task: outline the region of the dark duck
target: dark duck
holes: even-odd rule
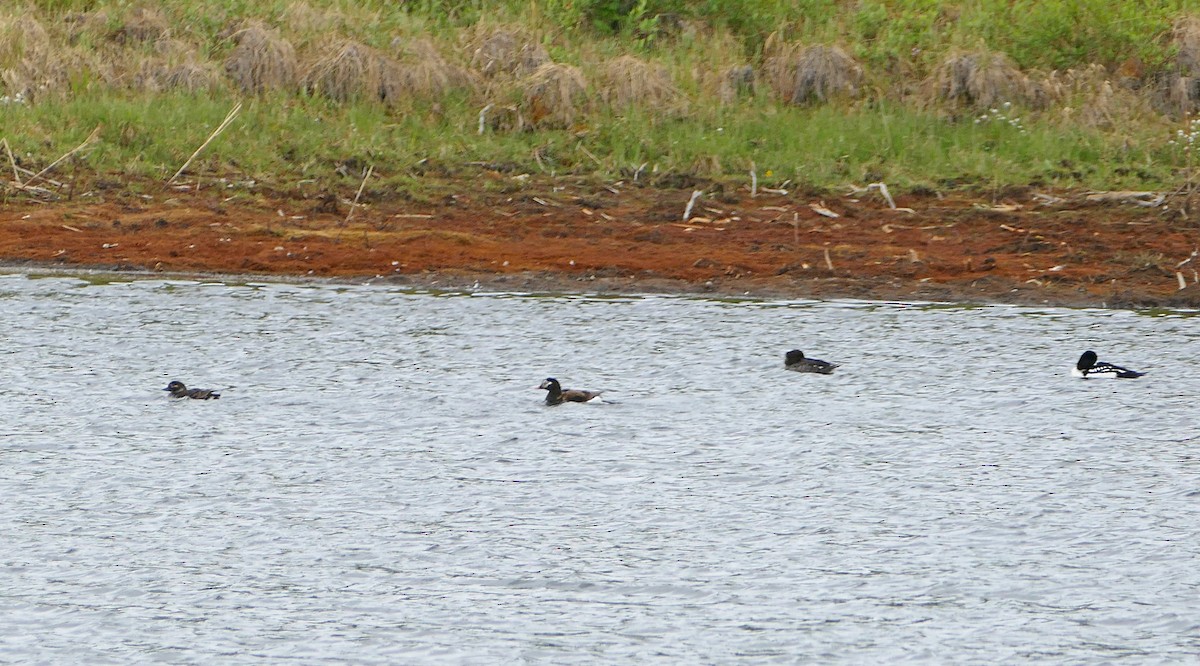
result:
[[[218,399],[221,395],[212,389],[189,389],[181,381],[171,381],[164,390],[169,392],[171,397],[176,398],[185,398],[205,400],[212,399]]]
[[[600,392],[574,389],[563,389],[557,379],[553,378],[546,378],[538,388],[548,391],[545,401],[547,405],[557,405],[567,402],[577,402],[584,403],[600,396]]]
[[[822,360],[806,358],[803,352],[799,350],[791,350],[786,353],[785,358],[785,369],[799,372],[807,372],[823,374],[832,374],[833,370],[840,365],[839,364],[827,362]]]
[[[1137,378],[1143,376],[1145,373],[1127,369],[1110,363],[1099,361],[1097,354],[1090,350],[1083,353],[1072,371],[1073,376],[1084,378]]]

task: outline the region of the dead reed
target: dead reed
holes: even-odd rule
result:
[[[1001,52],[982,51],[953,53],[938,65],[922,87],[926,92],[928,105],[948,105],[953,108],[983,109],[995,107],[1005,102],[1029,103],[1034,92],[1030,79],[1020,71],[1008,56]]]
[[[491,78],[501,75],[523,77],[531,74],[543,65],[552,62],[549,54],[541,43],[517,29],[497,28],[475,38],[469,65],[486,78]]]
[[[525,112],[523,115],[536,127],[568,128],[572,126],[583,112],[589,101],[586,79],[577,67],[556,63],[547,63],[538,68],[524,83],[523,95]]]
[[[605,103],[618,108],[646,105],[662,110],[679,105],[683,100],[683,96],[675,85],[667,68],[661,65],[652,64],[631,55],[622,55],[608,61],[601,66],[599,80],[599,95]]]
[[[1188,115],[1200,108],[1200,17],[1192,15],[1184,15],[1177,20],[1172,29],[1170,42],[1176,53],[1173,71],[1169,72],[1162,77],[1157,90],[1157,104],[1164,112],[1178,116]]]
[[[765,68],[770,83],[780,98],[789,103],[795,105],[829,101],[836,98],[848,98],[857,96],[863,79],[863,68],[841,47],[830,45],[814,45],[805,47],[797,44],[772,45],[768,43],[773,53],[767,60]]]
[[[381,80],[381,97],[386,103],[395,104],[407,99],[436,99],[454,90],[469,89],[474,86],[474,78],[469,71],[450,62],[442,56],[433,41],[427,38],[421,38],[404,43],[399,61],[387,61],[382,65]]]
[[[225,60],[225,73],[240,90],[247,93],[259,93],[293,88],[297,80],[297,59],[295,50],[290,42],[258,21],[253,21],[229,37],[236,45]]]
[[[55,49],[48,32],[36,18],[28,15],[0,16],[0,85],[7,95],[32,101],[43,93],[61,88],[65,83],[67,73],[65,64]]]
[[[167,36],[170,29],[170,25],[162,11],[152,6],[138,6],[131,9],[119,24],[111,30],[108,38],[119,44],[131,44],[152,42]]]
[[[303,77],[303,87],[308,93],[340,102],[359,100],[381,99],[384,88],[383,79],[385,74],[389,77],[401,77],[401,70],[398,63],[381,55],[373,49],[357,42],[347,40],[332,45],[309,69]]]
[[[735,65],[726,69],[721,77],[718,89],[718,96],[722,103],[729,104],[741,98],[754,95],[757,90],[757,77],[754,68],[748,65]]]

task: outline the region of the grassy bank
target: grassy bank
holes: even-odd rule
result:
[[[53,177],[83,192],[119,173],[166,181],[239,101],[242,112],[189,166],[187,177],[257,183],[272,187],[356,188],[368,164],[376,174],[366,196],[429,196],[438,184],[494,172],[507,176],[473,181],[488,187],[519,189],[523,173],[692,187],[696,182],[743,185],[754,171],[761,186],[825,191],[882,179],[894,188],[999,192],[1011,186],[1116,189],[1172,189],[1186,182],[1192,171],[1189,128],[1200,85],[1200,23],[1189,17],[1200,3],[1164,2],[1137,6],[1095,2],[924,2],[916,0],[841,2],[680,2],[390,3],[197,1],[165,9],[109,0],[44,0],[0,12],[0,135],[11,147],[23,181],[100,129],[94,141],[53,170]]]

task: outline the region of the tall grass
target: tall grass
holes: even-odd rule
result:
[[[119,0],[37,0],[0,11],[0,133],[29,167],[47,163],[102,125],[100,140],[81,157],[88,173],[168,178],[239,100],[245,105],[237,121],[204,151],[191,173],[280,187],[340,187],[359,180],[362,166],[374,164],[381,186],[414,194],[489,170],[611,180],[643,172],[649,182],[674,182],[667,174],[740,182],[754,164],[762,183],[823,190],[883,179],[895,188],[1001,188],[1011,185],[1116,189],[1172,187],[1189,171],[1194,156],[1173,138],[1200,107],[1200,63],[1194,62],[1200,0],[1114,4],[1092,0],[937,2],[930,0],[536,0],[477,1],[197,0],[148,10]],[[508,119],[479,129],[483,108]]]

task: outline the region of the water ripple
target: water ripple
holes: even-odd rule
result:
[[[12,660],[59,662],[500,662],[605,663],[621,661],[820,663],[1189,660],[1200,647],[1194,604],[1200,575],[1194,548],[1200,475],[1194,444],[1194,314],[921,304],[412,292],[382,287],[108,280],[0,275],[0,307],[7,333],[0,345],[0,488],[1,650]],[[1067,376],[1071,363],[1085,347],[1151,374],[1136,382],[1078,381]],[[545,407],[535,386],[546,376],[605,392],[610,404]],[[845,365],[829,378],[782,372],[782,352],[795,347]],[[160,389],[172,378],[224,391],[220,401],[169,401]]]

